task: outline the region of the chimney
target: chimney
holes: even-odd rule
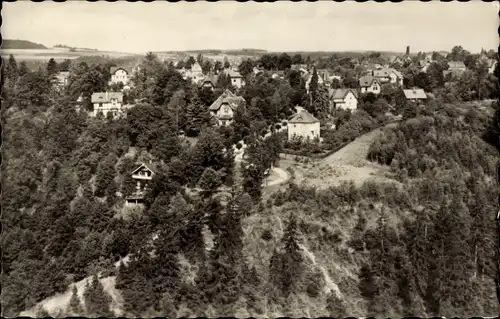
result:
[[[406,49],[406,55],[409,55],[410,53],[410,46],[407,46]]]

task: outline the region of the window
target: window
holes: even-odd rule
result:
[[[103,107],[103,103],[99,103],[99,107]]]
[[[315,135],[314,131],[312,130],[311,132],[313,136]]]

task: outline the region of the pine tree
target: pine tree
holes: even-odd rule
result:
[[[299,241],[299,232],[297,228],[297,223],[295,215],[291,214],[288,224],[283,237],[281,240],[281,244],[283,247],[283,252],[279,254],[276,250],[271,259],[270,269],[270,273],[277,277],[273,280],[280,287],[276,287],[282,291],[284,297],[288,297],[293,292],[297,290],[303,274],[303,258],[301,253],[301,249]]]
[[[99,280],[97,275],[94,275],[90,284],[87,282],[84,293],[85,306],[88,316],[101,317],[114,316],[110,308],[111,298],[104,290],[103,286]]]
[[[30,71],[25,61],[21,61],[20,65],[19,63],[19,68],[18,73],[19,77],[21,77],[29,73]]]
[[[197,96],[188,105],[186,111],[186,115],[187,121],[185,126],[186,128],[186,134],[189,136],[197,136],[200,132],[203,127],[207,125],[210,121],[210,116],[206,107],[201,102]]]
[[[209,167],[204,169],[204,171],[198,183],[199,187],[202,189],[202,193],[204,197],[209,197],[213,195],[221,184],[222,183],[219,174],[213,169]]]
[[[68,312],[72,314],[73,315],[83,315],[83,307],[81,303],[80,299],[78,295],[78,290],[76,286],[77,285],[73,285],[72,291],[72,295],[68,306]]]
[[[57,73],[58,67],[57,62],[53,59],[55,58],[51,58],[48,62],[47,67],[47,73],[50,77],[51,76]]]
[[[5,74],[6,80],[8,80],[11,87],[13,87],[17,80],[19,75],[18,72],[18,68],[17,63],[12,53],[9,57],[9,59],[5,70]]]

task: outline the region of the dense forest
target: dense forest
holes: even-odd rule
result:
[[[90,94],[109,89],[109,64],[72,63],[62,67],[51,59],[44,69],[31,70],[11,57],[2,70],[2,116],[5,124],[3,133],[2,198],[2,315],[15,316],[48,297],[67,290],[69,284],[91,277],[81,301],[74,289],[68,307],[56,315],[111,316],[110,299],[98,278],[113,276],[123,301],[121,308],[125,317],[184,316],[289,317],[346,316],[449,316],[496,315],[499,311],[494,285],[497,236],[494,219],[497,209],[496,164],[497,154],[489,142],[500,132],[492,122],[497,105],[434,102],[417,111],[402,104],[397,110],[405,119],[394,128],[387,128],[370,147],[368,159],[390,167],[393,183],[379,184],[368,182],[358,189],[351,183],[321,191],[292,183],[266,201],[261,200],[265,171],[277,163],[283,145],[276,134],[263,138],[279,120],[292,114],[297,103],[320,115],[325,110],[324,92],[313,85],[314,99],[309,99],[299,75],[290,70],[284,82],[263,76],[248,78],[247,85],[236,92],[247,100],[247,107],[236,111],[233,125],[214,129],[207,108],[224,89],[236,90],[222,78],[215,91],[205,90],[183,79],[172,64],[161,63],[152,53],[143,58],[133,80],[135,87],[124,96],[127,101],[140,101],[121,118],[88,117],[86,111],[91,109]],[[398,101],[398,95],[390,90],[381,98],[363,97],[358,115],[340,117],[343,134],[365,131],[390,108],[387,101]],[[155,163],[156,172],[141,210],[124,210],[124,197],[133,189],[129,173],[142,162]],[[61,69],[71,70],[68,86],[61,91],[54,88],[54,75]],[[240,165],[234,161],[233,145],[244,139],[246,154]],[[83,96],[82,106],[76,108],[77,97]],[[181,129],[188,138],[178,136]]]
[[[44,45],[36,43],[30,41],[22,40],[6,39],[2,39],[2,49],[48,49]]]

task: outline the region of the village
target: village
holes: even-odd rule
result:
[[[500,70],[498,62],[498,7],[488,3],[418,2],[386,3],[326,2],[191,2],[166,3],[74,2],[40,4],[20,1],[5,4],[2,10],[2,174],[2,294],[0,300],[2,317],[177,318],[264,318],[493,317],[500,312],[500,283],[498,186],[500,139]]]
[[[496,71],[497,62],[492,52],[483,51],[477,56],[467,56],[468,68],[463,61],[466,53],[461,47],[456,47],[446,56],[436,52],[412,54],[407,46],[405,54],[388,59],[373,53],[362,58],[340,59],[342,66],[331,68],[316,68],[323,61],[312,62],[310,58],[304,59],[300,54],[290,57],[285,53],[274,56],[278,65],[272,66],[268,61],[274,57],[267,54],[255,62],[249,59],[232,66],[225,56],[223,62],[207,59],[199,54],[196,61],[192,56],[179,61],[161,58],[162,63],[172,68],[200,92],[208,92],[216,97],[212,103],[206,106],[214,127],[229,127],[233,122],[237,109],[246,110],[252,105],[238,94],[248,82],[254,82],[259,78],[267,78],[278,83],[290,81],[293,76],[297,76],[305,89],[306,103],[309,98],[308,106],[296,105],[293,111],[284,118],[283,113],[270,120],[276,124],[270,124],[271,132],[281,133],[285,148],[282,154],[311,156],[323,151],[306,151],[314,144],[323,149],[325,156],[353,141],[333,146],[325,143],[322,134],[331,134],[339,123],[339,116],[346,117],[345,113],[354,114],[359,110],[358,104],[369,102],[382,101],[384,110],[379,115],[385,117],[386,121],[397,119],[403,107],[415,110],[424,108],[429,99],[435,104],[437,90],[431,87],[440,85],[450,90],[459,83],[465,72],[480,72],[485,80]],[[81,94],[76,102],[77,110],[87,110],[90,117],[101,117],[115,119],[126,116],[127,111],[141,100],[126,98],[135,88],[134,81],[141,73],[140,62],[133,67],[112,66],[109,70],[110,78],[106,91],[90,93],[90,108],[83,107],[84,98]],[[154,172],[144,163],[137,163],[137,168],[130,174],[137,183],[136,190],[126,198],[126,206],[135,206],[141,203]],[[71,74],[68,70],[55,74],[55,84],[60,91],[64,91]],[[246,145],[242,139],[233,145],[237,157],[242,158]],[[283,181],[289,180],[289,176],[282,170],[272,175],[288,176]],[[148,53],[150,59],[161,59],[152,53]],[[324,98],[320,107],[314,99]],[[185,136],[185,132],[179,129],[178,134],[181,138]],[[293,61],[304,62],[308,63],[291,64]],[[266,177],[272,173],[267,169]],[[242,67],[244,76],[239,72]]]

